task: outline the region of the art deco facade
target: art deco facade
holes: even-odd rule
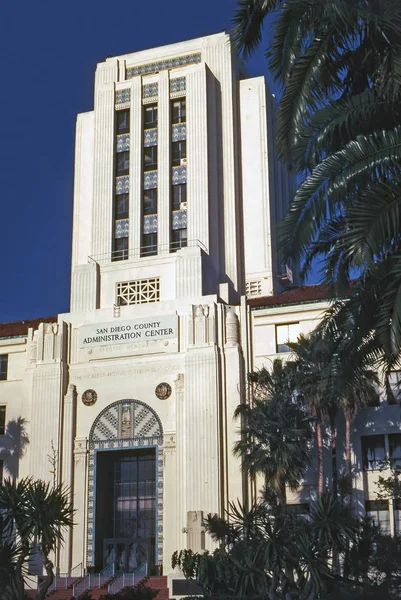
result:
[[[54,477],[69,486],[76,511],[76,524],[56,558],[59,570],[65,573],[79,563],[97,570],[115,560],[121,569],[131,570],[144,560],[162,567],[172,580],[171,553],[180,548],[212,548],[201,527],[202,514],[223,512],[230,501],[245,500],[249,489],[231,449],[238,435],[238,423],[233,420],[234,407],[246,399],[245,373],[283,354],[288,337],[312,328],[322,310],[295,303],[280,308],[280,296],[274,296],[292,281],[289,267],[283,267],[276,251],[276,224],[286,209],[292,183],[281,171],[274,156],[274,105],[263,77],[250,78],[234,54],[227,33],[111,58],[96,66],[94,110],[77,116],[70,313],[42,320],[0,325],[0,459],[5,475],[36,477],[51,481]],[[19,417],[24,417],[29,440],[19,461],[11,431]]]

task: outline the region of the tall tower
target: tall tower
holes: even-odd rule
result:
[[[263,77],[250,79],[237,58],[226,32],[207,37],[108,59],[96,67],[94,111],[78,115],[77,124],[71,303],[72,313],[103,308],[123,301],[116,286],[121,279],[148,279],[157,270],[160,284],[158,292],[162,301],[216,294],[227,303],[235,303],[244,292],[246,282],[263,283],[263,294],[272,293],[277,269],[271,235],[277,217],[274,207],[282,204],[283,192],[272,152],[273,128],[271,102]]]

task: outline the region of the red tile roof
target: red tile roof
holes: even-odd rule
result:
[[[39,324],[42,322],[47,323],[53,322],[57,322],[57,316],[52,316],[48,317],[9,322],[4,323],[0,323],[0,338],[17,337],[27,335],[28,328],[32,328],[37,329]]]
[[[328,299],[329,297],[327,286],[320,284],[316,284],[314,285],[305,285],[290,289],[276,295],[249,299],[247,302],[251,308],[266,307],[312,302]]]

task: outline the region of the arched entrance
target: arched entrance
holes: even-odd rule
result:
[[[110,404],[96,418],[91,428],[89,440],[88,507],[87,516],[87,566],[99,569],[112,562],[116,562],[120,569],[131,570],[146,560],[152,565],[161,563],[163,559],[163,431],[159,417],[151,407],[139,400],[125,399]]]

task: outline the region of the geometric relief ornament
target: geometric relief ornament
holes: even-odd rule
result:
[[[183,184],[181,183],[186,183],[187,179],[187,173],[186,166],[180,166],[176,167],[172,167],[172,185]]]
[[[155,448],[156,452],[156,529],[157,533],[156,564],[162,563],[163,557],[163,508],[164,502],[163,469],[164,465],[163,452],[163,429],[160,419],[155,411],[148,405],[138,400],[124,399],[111,404],[101,411],[91,427],[89,438],[89,451],[87,527],[87,566],[94,566],[95,555],[96,473],[96,453],[100,450],[123,450],[137,448]]]

